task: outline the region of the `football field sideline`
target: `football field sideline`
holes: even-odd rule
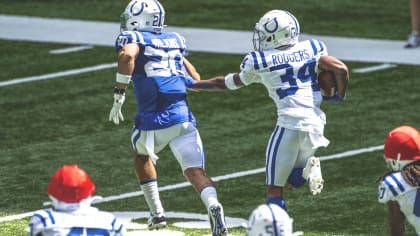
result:
[[[108,46],[113,47],[120,28],[119,23],[75,20],[54,18],[48,18],[0,14],[0,39],[15,41],[25,41],[59,43],[74,45],[89,45]],[[342,60],[365,62],[370,63],[390,63],[416,65],[420,65],[420,48],[408,49],[403,48],[405,41],[378,39],[355,38],[312,35],[302,33],[299,40],[305,40],[311,38],[315,38],[324,41],[328,48],[328,53]],[[186,38],[187,45],[187,49],[192,52],[224,53],[229,54],[239,54],[244,55],[252,50],[252,31],[226,30],[196,28],[178,27],[168,26],[165,30],[178,32]]]
[[[116,36],[119,32],[119,24],[106,22],[72,20],[10,15],[0,15],[0,39],[15,41],[25,41],[73,44],[108,46],[112,47]],[[385,64],[372,67],[386,68],[390,67],[388,63],[420,65],[419,49],[403,49],[404,41],[379,40],[355,38],[349,38],[301,34],[301,40],[316,38],[325,42],[328,47],[329,54],[333,55],[343,60],[377,63],[385,63]],[[252,50],[251,43],[252,33],[245,31],[187,28],[179,27],[167,27],[166,31],[173,31],[178,32],[186,38],[189,51],[234,54],[245,54]],[[34,76],[13,79],[0,82],[0,87],[23,83],[56,78],[107,69],[116,67],[117,63],[113,62],[87,67]]]
[[[378,145],[365,148],[347,151],[340,153],[320,157],[321,161],[333,160],[334,159],[339,159],[347,157],[354,156],[370,152],[378,151],[383,150],[383,145]],[[212,177],[213,182],[218,182],[223,180],[227,180],[256,174],[265,173],[265,167],[257,168],[257,169],[242,171],[216,177]],[[112,196],[104,197],[94,202],[94,204],[119,200],[135,197],[144,195],[142,191],[134,191],[136,192],[125,193],[117,195]],[[13,215],[8,216],[0,217],[0,223],[10,221],[17,220],[32,216],[35,211],[34,211]],[[159,192],[167,191],[187,187],[191,185],[189,182],[183,182],[161,187],[159,187]]]

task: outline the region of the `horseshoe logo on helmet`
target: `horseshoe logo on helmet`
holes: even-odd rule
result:
[[[146,4],[147,3],[143,2],[141,3],[141,7],[139,11],[137,12],[132,11],[134,10],[134,6],[139,2],[135,1],[133,5],[131,7],[130,11],[132,12],[133,16],[137,16],[141,14],[143,11]]]
[[[278,27],[278,23],[277,18],[274,18],[274,19],[264,24],[264,29],[269,33],[275,33],[273,32],[277,31]]]

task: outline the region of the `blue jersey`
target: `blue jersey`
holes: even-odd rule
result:
[[[188,122],[192,122],[195,126],[195,119],[188,106],[186,98],[187,92],[187,87],[191,86],[195,81],[188,75],[183,64],[183,59],[186,48],[184,38],[178,34],[172,32],[158,33],[131,31],[126,31],[119,34],[116,41],[115,47],[118,52],[125,45],[129,43],[136,43],[140,49],[140,53],[136,59],[135,64],[135,68],[132,77],[138,108],[138,112],[135,118],[135,126],[141,130],[154,130],[166,128],[179,123]]]

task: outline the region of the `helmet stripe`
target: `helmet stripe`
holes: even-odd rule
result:
[[[163,10],[160,3],[158,1],[154,0],[154,1],[157,6],[159,10],[159,21],[158,25],[161,26],[163,25],[162,20]]]
[[[273,226],[274,236],[278,236],[277,221],[274,213],[272,208],[271,208],[269,204],[267,204],[267,206],[269,209],[273,220],[272,221]]]
[[[299,27],[299,25],[296,18],[289,12],[286,11],[286,12],[293,20],[294,21],[297,32],[300,32]]]

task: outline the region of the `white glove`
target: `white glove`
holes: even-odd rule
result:
[[[124,122],[124,118],[121,111],[121,108],[125,100],[125,94],[114,94],[114,101],[113,106],[109,114],[109,121],[112,121],[113,123],[118,125],[120,120]]]

